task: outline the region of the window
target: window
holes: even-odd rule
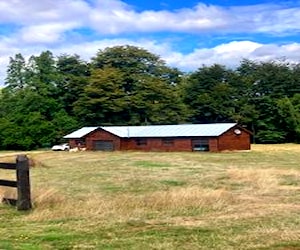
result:
[[[174,144],[174,139],[169,138],[166,138],[162,139],[162,145],[167,146],[173,146]]]
[[[193,151],[209,151],[209,140],[205,138],[201,139],[192,140],[192,143]]]
[[[140,146],[144,146],[147,145],[147,140],[145,139],[136,139],[136,145]]]
[[[75,142],[77,146],[84,146],[86,142],[85,139],[86,138],[79,138],[81,139],[76,139]]]

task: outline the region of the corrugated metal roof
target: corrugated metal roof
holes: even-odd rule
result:
[[[71,133],[63,137],[64,138],[68,139],[75,138],[80,138],[84,136],[97,129],[99,127],[84,127]]]
[[[115,126],[109,127],[100,127],[107,131],[120,137],[175,137],[198,136],[218,136],[225,132],[237,124],[235,123],[218,123],[216,124],[196,124],[174,125],[163,125],[141,126],[129,126],[119,127],[121,126],[113,127]]]
[[[213,124],[195,124],[173,125],[160,125],[138,126],[114,126],[92,127],[85,127],[78,130],[64,137],[65,138],[78,138],[82,137],[96,129],[100,128],[120,137],[124,138],[129,137],[180,137],[203,136],[218,136],[222,134],[228,130],[238,124],[235,123],[215,123]]]

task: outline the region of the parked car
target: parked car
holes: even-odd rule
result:
[[[51,148],[53,151],[66,151],[70,150],[70,147],[68,143],[63,143],[65,144],[55,145]]]

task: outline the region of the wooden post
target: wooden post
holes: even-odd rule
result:
[[[32,208],[31,199],[30,185],[29,172],[29,160],[26,155],[18,155],[16,159],[16,165],[17,185],[17,192],[18,196],[17,203],[17,210],[28,210]]]

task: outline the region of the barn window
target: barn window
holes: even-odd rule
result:
[[[162,144],[165,146],[173,146],[174,144],[174,139],[169,138],[166,138],[162,139]]]
[[[209,140],[206,138],[202,138],[204,139],[200,139],[192,140],[192,143],[193,151],[209,151]]]
[[[136,145],[141,146],[147,145],[147,140],[145,139],[136,139]]]

